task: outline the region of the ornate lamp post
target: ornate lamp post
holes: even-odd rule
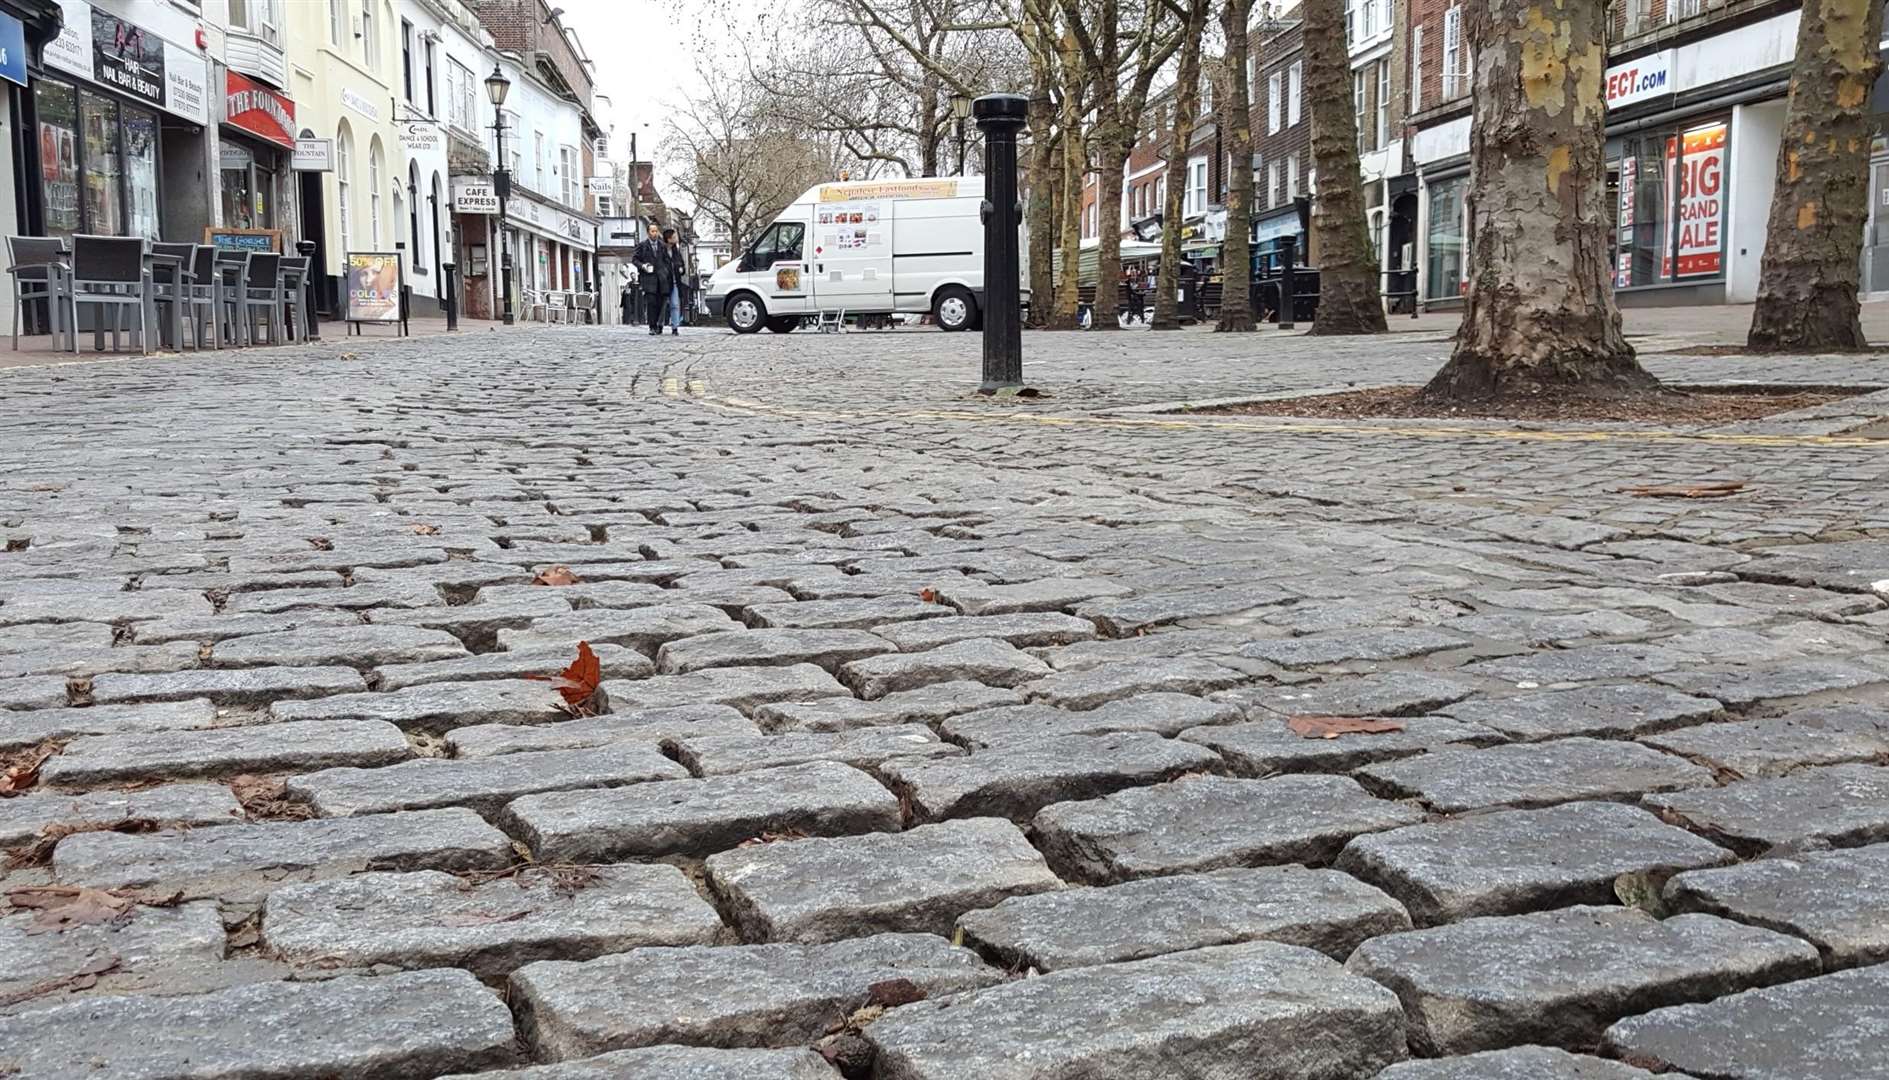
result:
[[[504,168],[505,158],[504,142],[505,128],[502,106],[509,92],[510,82],[495,63],[494,72],[484,80],[489,99],[495,108],[495,122],[492,126],[496,137],[496,155],[493,174],[494,186],[499,202],[499,221],[498,225],[502,273],[501,279],[503,324],[508,325],[515,324],[511,290],[513,267],[506,231],[507,204],[510,192],[511,177],[508,169]]]
[[[957,175],[964,176],[966,164],[966,121],[971,112],[972,100],[963,94],[954,92],[950,101],[951,109],[955,118],[957,159]]]

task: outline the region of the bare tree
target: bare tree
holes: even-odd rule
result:
[[[1060,90],[1059,126],[1060,180],[1057,199],[1058,245],[1062,273],[1056,279],[1054,302],[1046,329],[1071,330],[1079,327],[1080,224],[1083,177],[1088,170],[1087,147],[1082,121],[1087,71],[1073,33],[1065,26],[1057,29],[1057,55]]]
[[[1467,9],[1476,58],[1471,148],[1471,273],[1464,317],[1451,358],[1424,390],[1431,401],[1490,400],[1547,393],[1617,395],[1656,388],[1659,383],[1640,367],[1623,333],[1612,293],[1605,205],[1604,15],[1602,5],[1558,0],[1489,0]]]
[[[1251,305],[1251,221],[1254,202],[1253,145],[1250,108],[1252,97],[1249,75],[1249,28],[1253,0],[1224,0],[1221,9],[1221,23],[1225,46],[1223,65],[1225,87],[1215,96],[1220,116],[1218,127],[1225,142],[1228,158],[1226,234],[1221,257],[1223,288],[1217,331],[1248,332],[1256,328]]]
[[[1150,329],[1179,329],[1181,325],[1177,310],[1177,293],[1179,285],[1181,233],[1189,142],[1200,110],[1202,32],[1207,18],[1209,0],[1187,0],[1185,8],[1179,8],[1184,27],[1196,31],[1183,34],[1175,91],[1175,117],[1171,133],[1165,173],[1166,196],[1163,211],[1162,248]]]
[[[1878,50],[1884,15],[1881,0],[1820,0],[1802,5],[1796,49],[1756,303],[1747,342],[1751,348],[1765,351],[1859,349],[1868,345],[1860,325],[1858,296],[1861,249],[1868,216],[1868,171],[1875,126],[1868,97],[1882,67]],[[1682,174],[1681,185],[1701,182],[1702,178]]]
[[[697,212],[725,232],[734,250],[741,251],[756,228],[768,222],[805,190],[837,174],[834,147],[801,130],[779,123],[754,85],[738,75],[717,71],[712,63],[697,62],[699,89],[672,112],[663,150],[671,163],[671,181],[697,208]]]
[[[1025,168],[1025,220],[1029,239],[1029,279],[1032,301],[1029,311],[1030,327],[1041,328],[1049,324],[1055,291],[1053,238],[1056,234],[1059,177],[1057,166],[1061,152],[1056,124],[1057,53],[1051,36],[1054,20],[1047,8],[1049,0],[1025,0],[1015,30],[1024,47],[1030,70],[1031,98],[1028,125],[1029,142]]]
[[[1176,17],[1194,9],[1181,9],[1169,0],[1060,0],[1066,24],[1080,49],[1082,62],[1087,70],[1095,120],[1089,136],[1097,179],[1098,284],[1090,328],[1117,330],[1117,283],[1121,277],[1120,230],[1116,223],[1122,202],[1124,168],[1135,142],[1153,82],[1172,57],[1186,35],[1198,40],[1204,29],[1205,6],[1198,22]]]
[[[1318,252],[1320,276],[1318,310],[1310,334],[1360,334],[1384,332],[1387,328],[1380,299],[1377,261],[1370,240],[1363,199],[1359,155],[1359,141],[1342,0],[1305,0],[1303,9],[1306,62],[1305,91],[1310,104],[1312,149],[1316,178],[1312,227]]]

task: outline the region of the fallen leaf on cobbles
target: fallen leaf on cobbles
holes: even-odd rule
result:
[[[287,797],[285,781],[279,777],[245,774],[233,778],[228,782],[232,792],[250,820],[304,820],[314,817],[313,808],[305,803],[294,801]]]
[[[308,542],[315,550],[324,551],[333,551],[333,543],[331,539],[324,537],[308,538]]]
[[[809,838],[807,834],[794,830],[785,830],[777,832],[764,832],[756,836],[740,842],[737,846],[743,848],[774,843],[795,841]]]
[[[14,910],[34,910],[38,913],[24,931],[29,934],[58,933],[75,926],[112,924],[130,918],[134,905],[130,898],[108,891],[79,886],[34,886],[12,889],[4,896]]]
[[[891,1007],[922,1001],[927,997],[926,991],[907,978],[893,978],[870,984],[867,991],[869,1004]]]
[[[451,927],[471,927],[519,921],[534,914],[534,909],[524,909],[507,913],[473,912],[463,912],[447,913],[439,918],[440,925]]]
[[[580,583],[581,579],[566,565],[554,565],[543,570],[533,577],[531,584],[545,586],[565,586]]]
[[[97,984],[99,976],[117,970],[121,962],[118,956],[104,952],[83,962],[79,970],[69,975],[36,983],[16,991],[0,995],[0,1009],[53,993],[89,989]],[[17,1068],[0,1064],[0,1076],[15,1075],[21,1071]]]
[[[429,524],[417,524],[410,527],[411,531],[418,535],[427,536],[436,535],[441,531],[437,525]]]
[[[1614,880],[1613,887],[1615,894],[1623,905],[1640,909],[1657,918],[1664,918],[1670,913],[1663,899],[1665,885],[1676,871],[1670,867],[1643,872],[1637,871],[1620,875]]]
[[[1406,729],[1401,721],[1374,718],[1308,715],[1295,715],[1288,718],[1286,722],[1289,729],[1305,738],[1334,739],[1346,734],[1379,734],[1401,731]]]
[[[1686,498],[1691,499],[1728,497],[1744,489],[1747,485],[1742,482],[1722,482],[1692,485],[1655,485],[1631,486],[1620,489],[1622,493],[1638,497]]]
[[[57,844],[66,837],[80,833],[97,832],[144,833],[158,830],[159,824],[154,818],[127,818],[113,821],[57,823],[42,828],[35,841],[8,850],[5,868],[11,870],[48,865]]]
[[[0,797],[8,797],[21,794],[38,783],[40,769],[44,762],[59,752],[62,744],[47,741],[9,756],[0,757]]]
[[[566,710],[579,717],[595,715],[600,711],[596,698],[599,693],[601,680],[600,660],[586,641],[578,643],[577,658],[558,675],[526,675],[527,679],[549,682],[560,694]]]
[[[918,595],[922,602],[932,604],[940,603],[939,595],[935,589],[929,587],[925,587],[920,590]]]

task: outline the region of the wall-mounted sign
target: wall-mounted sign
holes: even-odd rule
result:
[[[344,106],[376,122],[380,121],[380,113],[375,103],[352,90],[344,87],[340,92],[340,98]]]
[[[600,195],[610,195],[614,189],[614,176],[596,176],[587,179],[587,188],[590,193]]]
[[[23,22],[13,16],[0,13],[0,78],[25,87],[28,83],[27,66],[28,52],[25,39]]]
[[[444,147],[443,129],[437,123],[412,123],[401,126],[401,141],[410,154],[439,153]]]
[[[1607,68],[1604,79],[1605,105],[1611,109],[1620,108],[1648,99],[1674,92],[1672,73],[1675,51],[1668,50],[1641,57]]]
[[[491,184],[486,182],[471,182],[461,179],[455,179],[452,191],[454,213],[497,215],[500,209],[499,200]]]
[[[333,171],[335,164],[333,140],[325,138],[296,138],[293,143],[294,148],[291,165],[292,170],[322,172]]]
[[[87,79],[199,124],[208,124],[208,65],[202,54],[106,12],[96,10],[82,0],[59,0],[64,15],[61,33],[45,46],[42,56],[45,66]]]
[[[226,76],[226,96],[225,123],[277,145],[292,149],[296,146],[294,102],[288,96],[234,71],[227,71]]]

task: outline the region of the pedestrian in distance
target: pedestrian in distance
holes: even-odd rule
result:
[[[667,283],[662,280],[662,273],[669,263],[659,224],[651,221],[646,239],[639,243],[631,255],[638,272],[638,284],[643,304],[643,313],[650,335],[660,335],[662,315],[668,290]]]
[[[698,284],[694,272],[686,269],[678,278],[678,289],[681,304],[680,308],[681,322],[685,325],[694,325],[695,300]]]
[[[625,281],[621,291],[619,301],[621,316],[621,323],[626,326],[635,325],[639,320],[640,291],[636,280]]]
[[[679,233],[671,226],[662,231],[665,259],[662,272],[668,281],[666,287],[668,323],[672,336],[679,335],[679,329],[683,320],[681,302],[684,275],[686,271],[684,254],[679,245]]]

